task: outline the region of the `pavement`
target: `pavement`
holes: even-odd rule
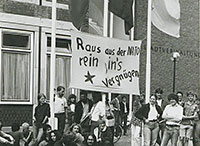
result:
[[[119,141],[114,144],[114,146],[131,146],[131,131],[130,126],[127,131],[127,135],[125,137],[123,134]],[[169,146],[171,146],[170,141],[168,145]],[[156,146],[159,146],[157,143]],[[191,144],[190,146],[192,146]]]
[[[130,127],[127,131],[127,135],[126,136],[122,135],[122,136],[117,143],[114,144],[114,146],[131,146],[131,132]]]

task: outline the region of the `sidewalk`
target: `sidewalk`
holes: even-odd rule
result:
[[[131,132],[130,127],[127,132],[127,135],[126,136],[122,135],[122,136],[118,142],[113,145],[116,146],[131,146]],[[171,146],[170,141],[168,145],[169,146]],[[157,143],[156,146],[159,146]]]
[[[131,131],[129,128],[127,131],[127,135],[126,136],[122,135],[122,136],[118,142],[113,145],[116,146],[131,146]]]

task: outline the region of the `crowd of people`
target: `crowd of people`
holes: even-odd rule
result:
[[[1,129],[0,132],[0,144],[3,146],[113,146],[113,135],[115,120],[112,122],[110,121],[114,119],[114,115],[111,109],[110,101],[109,103],[107,98],[105,103],[102,102],[102,94],[99,92],[92,92],[92,99],[88,99],[88,94],[85,90],[80,93],[80,99],[78,102],[76,95],[72,94],[67,98],[65,96],[65,88],[62,86],[58,86],[54,98],[54,115],[57,120],[57,126],[56,130],[52,128],[49,124],[49,120],[51,115],[50,105],[47,100],[47,97],[43,93],[39,93],[37,99],[38,100],[37,105],[34,109],[33,123],[29,123],[25,122],[20,125],[19,123],[13,123],[11,127],[12,132],[6,133]],[[2,127],[2,123],[0,123],[0,127]]]
[[[102,100],[102,94],[99,92],[92,92],[92,96],[89,100],[87,91],[81,91],[79,101],[77,101],[76,95],[72,94],[67,98],[65,98],[65,88],[62,86],[57,86],[56,93],[54,98],[55,106],[54,114],[58,121],[56,130],[49,125],[50,112],[51,112],[49,103],[47,101],[47,97],[42,93],[38,93],[38,103],[34,110],[32,129],[30,129],[30,124],[26,122],[22,123],[21,125],[13,122],[10,133],[5,133],[2,129],[2,124],[0,121],[0,144],[3,146],[114,146],[113,139],[119,133],[116,128],[116,127],[123,124],[123,135],[127,136],[127,121],[130,109],[126,96],[117,94],[111,101],[106,97],[104,103]],[[161,146],[167,146],[170,141],[171,146],[200,146],[200,116],[199,108],[200,103],[197,95],[188,91],[186,101],[182,92],[173,93],[168,95],[168,99],[166,101],[162,96],[163,90],[159,88],[149,97],[149,103],[145,103],[145,95],[135,96],[132,108],[131,119],[133,146],[142,146],[141,138],[143,135],[144,142],[144,146],[154,146],[157,144]]]
[[[134,134],[133,139],[134,146],[141,146],[141,139],[142,133],[144,140],[144,146],[155,146],[156,144],[162,146],[167,146],[169,142],[171,146],[200,146],[200,124],[200,113],[199,111],[200,107],[199,100],[196,93],[189,92],[186,94],[186,98],[183,98],[183,93],[179,91],[175,94],[176,93],[169,94],[166,101],[162,96],[163,92],[161,88],[156,89],[154,94],[151,95],[149,99],[149,103],[145,104],[143,96],[138,96],[134,102],[133,107],[133,114],[131,122],[133,127]]]

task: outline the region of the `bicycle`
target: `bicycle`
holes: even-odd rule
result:
[[[117,143],[115,142],[119,141],[120,137],[121,138],[123,130],[121,125],[117,125],[119,126],[114,127],[114,134],[113,143]]]
[[[123,128],[122,127],[124,123],[120,124],[114,128],[114,136],[113,143],[115,143],[120,140],[121,137],[123,132]],[[129,127],[130,129],[131,123],[129,119],[127,122],[127,129]],[[117,133],[118,130],[118,135]]]

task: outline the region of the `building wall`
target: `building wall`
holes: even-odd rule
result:
[[[200,56],[199,47],[199,0],[189,0],[191,1],[184,0],[180,1],[181,11],[181,15],[180,22],[181,26],[180,31],[180,38],[175,38],[168,35],[160,31],[152,25],[152,35],[151,66],[151,92],[152,92],[159,87],[163,89],[165,98],[172,91],[173,73],[173,63],[171,59],[172,55],[172,52],[177,51],[182,55],[178,59],[176,71],[176,92],[181,90],[184,94],[189,91],[194,91],[200,95],[200,85],[199,78],[200,80],[199,67],[200,69],[199,60]],[[147,0],[136,1],[135,24],[135,39],[143,40],[142,44],[142,48],[140,64],[140,75],[141,73],[140,82],[140,87],[142,92],[145,92],[145,83],[146,51],[146,47],[147,15]]]
[[[29,32],[33,33],[32,44],[33,42],[33,59],[31,79],[33,80],[32,85],[30,97],[30,101],[25,103],[20,101],[0,101],[1,106],[0,113],[1,119],[4,126],[10,126],[13,122],[17,122],[21,124],[26,121],[31,124],[32,120],[33,110],[37,102],[37,93],[40,92],[46,93],[47,87],[46,82],[47,84],[47,56],[50,55],[47,46],[47,38],[51,32],[51,4],[50,0],[21,0],[23,1],[17,0],[0,0],[0,33],[2,29]],[[69,12],[69,0],[58,0],[57,17],[57,24],[56,22],[57,32],[60,38],[69,38],[69,30],[74,28],[70,21]],[[66,57],[70,57],[70,53],[62,52],[58,52],[60,56]]]
[[[23,15],[32,17],[45,18],[50,19],[51,17],[51,3],[48,3],[49,0],[45,3],[44,4],[45,0],[43,1],[43,5],[36,4],[32,3],[28,3],[16,1],[8,0],[1,0],[0,3],[0,12],[12,14]],[[70,20],[69,13],[69,1],[67,0],[63,1],[60,1],[61,6],[57,10],[57,20],[68,21]],[[66,9],[62,8],[66,5]]]

